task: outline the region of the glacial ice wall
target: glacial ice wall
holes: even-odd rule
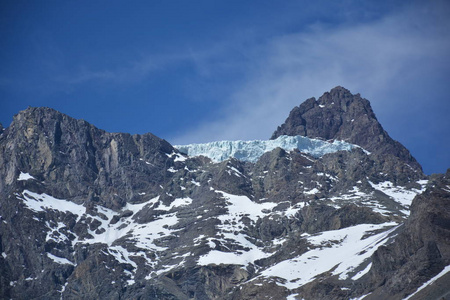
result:
[[[287,151],[291,151],[297,149],[301,152],[306,153],[317,158],[326,154],[344,150],[348,151],[359,146],[342,141],[335,140],[331,142],[300,136],[289,136],[283,135],[274,140],[231,141],[218,141],[200,144],[179,145],[173,146],[181,152],[191,156],[198,156],[202,155],[207,157],[216,162],[220,162],[232,157],[244,161],[255,162],[265,153],[273,150],[278,147]]]

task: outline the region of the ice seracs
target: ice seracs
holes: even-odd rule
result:
[[[220,141],[198,144],[179,145],[175,146],[180,152],[185,153],[190,156],[205,156],[216,162],[220,162],[230,158],[235,158],[244,161],[255,162],[265,153],[273,150],[278,147],[287,151],[291,151],[297,149],[302,152],[317,158],[326,154],[344,150],[349,151],[360,146],[337,140],[330,142],[318,139],[314,139],[302,136],[291,136],[283,135],[274,140],[229,141]]]

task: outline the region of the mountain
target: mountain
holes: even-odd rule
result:
[[[425,176],[420,166],[405,147],[391,138],[377,121],[368,101],[339,86],[316,100],[312,98],[292,110],[284,124],[279,127],[269,141],[231,141],[175,146],[151,134],[137,135],[105,132],[82,120],[77,120],[49,108],[30,108],[17,114],[9,127],[0,130],[0,299],[404,299],[440,299],[449,295],[450,257],[450,171],[442,175]]]
[[[349,142],[360,146],[373,154],[381,162],[387,165],[394,165],[402,170],[388,170],[395,173],[397,177],[402,177],[405,172],[405,167],[417,172],[421,175],[422,171],[420,164],[416,161],[405,147],[391,138],[378,121],[372,109],[369,101],[363,98],[358,94],[354,95],[348,90],[342,87],[337,87],[328,92],[324,93],[318,100],[311,98],[292,110],[286,120],[273,134],[271,139],[275,139],[281,135],[297,136],[296,135],[306,136],[312,138],[322,138],[326,140],[335,139]],[[409,176],[411,172],[406,172]]]

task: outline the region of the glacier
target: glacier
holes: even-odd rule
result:
[[[316,158],[318,158],[326,154],[344,150],[349,151],[355,148],[361,148],[359,146],[338,140],[331,142],[318,139],[314,139],[302,136],[291,136],[283,135],[274,140],[228,141],[218,141],[206,143],[182,145],[174,145],[180,152],[192,157],[197,156],[205,156],[209,158],[214,162],[221,162],[230,158],[235,158],[242,161],[256,162],[264,153],[271,151],[279,147],[287,151],[291,151],[297,149],[301,152],[308,154]]]

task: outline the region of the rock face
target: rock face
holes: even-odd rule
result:
[[[443,266],[450,266],[450,168],[445,175],[440,175],[432,179],[429,187],[420,195],[415,198],[411,207],[411,216],[405,223],[403,232],[399,234],[394,243],[384,247],[380,247],[374,254],[373,261],[373,267],[369,273],[370,285],[379,287],[366,299],[402,299],[416,291],[424,281],[437,275],[443,270]],[[437,288],[433,292],[435,299],[448,293],[448,279],[442,278],[443,282],[447,282],[447,289]],[[414,299],[431,298],[430,291],[418,295]]]
[[[363,98],[358,94],[354,95],[348,90],[342,87],[337,87],[328,92],[324,93],[318,100],[311,98],[292,110],[286,120],[273,134],[271,140],[283,135],[289,135],[294,136],[299,135],[314,138],[322,138],[326,140],[334,139],[346,141],[360,146],[371,152],[379,158],[384,157],[389,157],[386,159],[397,159],[408,164],[413,169],[422,173],[421,167],[405,147],[391,138],[378,121],[372,109],[369,101]]]
[[[273,134],[300,135],[325,139],[343,139],[361,146],[314,157],[297,149],[291,151],[275,148],[248,162],[231,157],[217,163],[204,156],[188,157],[167,142],[151,134],[137,135],[105,132],[84,121],[74,119],[49,108],[30,108],[16,115],[11,125],[0,132],[0,299],[264,299],[351,299],[367,295],[367,299],[399,299],[415,292],[420,286],[440,273],[441,279],[418,292],[412,299],[435,299],[449,291],[445,273],[450,262],[448,201],[450,192],[449,174],[427,178],[405,148],[392,140],[377,122],[368,102],[342,88],[336,88],[316,101],[311,99],[294,109],[287,121]]]
[[[70,199],[77,203],[90,202],[95,202],[108,208],[121,208],[128,202],[138,202],[146,197],[139,196],[139,192],[157,189],[172,174],[165,169],[174,165],[174,159],[168,158],[166,154],[175,151],[169,143],[151,134],[136,135],[108,133],[98,129],[82,120],[76,120],[49,108],[31,108],[18,114],[9,128],[2,133],[1,140],[1,151],[0,164],[5,167],[0,170],[1,177],[5,179],[1,184],[2,190],[13,183],[18,176],[20,172],[34,174],[39,181],[45,181],[47,186],[47,192],[58,198]]]

